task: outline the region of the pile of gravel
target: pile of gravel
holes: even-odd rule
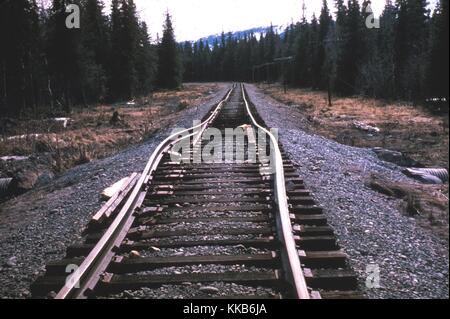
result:
[[[36,189],[24,195],[3,204],[0,217],[0,298],[25,298],[30,296],[29,286],[44,270],[45,265],[50,261],[64,258],[66,247],[81,239],[81,233],[83,228],[88,222],[93,214],[101,207],[100,194],[103,189],[134,172],[141,172],[151,154],[160,142],[170,134],[172,127],[141,144],[128,148],[111,157],[76,167],[68,171],[46,187]],[[223,84],[218,91],[211,95],[208,101],[197,108],[189,108],[182,112],[177,126],[187,128],[192,126],[193,120],[199,120],[218,102],[224,97],[230,85]]]
[[[403,215],[399,209],[400,202],[380,194],[365,186],[365,181],[371,173],[376,173],[392,180],[408,180],[396,165],[380,161],[371,150],[343,145],[331,140],[304,131],[305,119],[297,112],[265,95],[258,89],[251,85],[247,85],[248,94],[267,126],[279,129],[279,138],[290,158],[299,166],[298,171],[315,198],[324,209],[330,223],[334,227],[340,244],[349,255],[351,266],[359,273],[361,287],[370,298],[449,298],[449,285],[448,243],[431,232],[420,227],[414,219]],[[366,278],[372,273],[366,269],[375,269],[379,265],[380,275],[380,288],[366,288]]]

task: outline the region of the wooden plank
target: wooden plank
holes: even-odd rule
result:
[[[300,260],[303,264],[309,268],[328,268],[332,267],[337,268],[342,268],[346,266],[347,256],[342,250],[337,250],[333,251],[299,251]]]
[[[55,277],[43,276],[38,278],[31,284],[30,288],[33,298],[46,298],[49,293],[53,291],[54,292],[58,291],[64,286],[67,276],[59,276]]]
[[[164,267],[181,266],[203,264],[241,265],[242,264],[260,266],[265,266],[272,265],[278,260],[276,254],[274,252],[256,255],[220,255],[198,256],[182,256],[162,257],[140,258],[127,258],[119,257],[114,260],[107,271],[117,274],[144,271]]]
[[[300,236],[306,237],[311,236],[333,236],[334,234],[333,229],[329,226],[319,226],[299,225],[294,225],[293,227],[294,233]]]
[[[289,204],[296,205],[314,205],[315,203],[314,199],[312,197],[308,196],[292,196],[288,198],[288,200]]]
[[[71,272],[67,272],[67,266],[72,265],[80,266],[84,259],[85,258],[67,258],[69,259],[64,259],[56,261],[49,262],[46,266],[46,276],[58,276],[69,275],[70,273]]]
[[[323,212],[323,208],[315,205],[291,205],[293,206],[289,208],[290,213],[299,214],[322,214]]]
[[[292,220],[297,223],[303,225],[310,225],[323,226],[327,225],[327,220],[326,216],[322,214],[316,215],[301,215],[291,214],[291,220]]]
[[[87,228],[98,226],[97,225],[101,224],[103,220],[110,217],[112,213],[116,210],[126,197],[127,197],[134,186],[140,175],[136,173],[133,173],[113,196],[109,200],[92,218]]]
[[[350,270],[340,269],[312,269],[304,268],[304,275],[309,287],[314,289],[335,290],[357,290],[357,277],[354,272]]]
[[[355,290],[351,290],[349,291],[320,291],[320,296],[321,294],[322,299],[338,299],[351,300],[355,299],[357,300],[364,299],[368,299],[360,292]]]
[[[125,185],[129,183],[130,177],[125,177],[112,185],[109,187],[103,190],[101,194],[101,198],[104,200],[108,200],[112,198],[116,193],[118,193],[125,188]]]
[[[313,251],[321,251],[334,250],[339,249],[334,236],[312,236],[308,237],[298,237],[296,238],[296,242],[302,250]]]

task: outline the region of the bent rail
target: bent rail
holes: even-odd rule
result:
[[[310,296],[299,258],[293,233],[289,212],[285,184],[283,161],[278,142],[272,133],[257,123],[251,111],[247,99],[244,85],[241,83],[241,89],[247,112],[249,115],[253,124],[267,134],[270,138],[272,147],[271,152],[275,163],[275,198],[278,206],[277,223],[277,229],[280,239],[283,244],[282,250],[283,266],[288,281],[295,287],[296,297],[300,299],[310,299]]]
[[[209,117],[201,123],[195,126],[172,135],[165,139],[156,149],[151,156],[142,174],[127,201],[107,230],[79,267],[67,279],[66,283],[60,291],[56,295],[55,299],[82,298],[92,289],[100,279],[101,274],[105,271],[114,254],[113,249],[119,245],[125,237],[127,232],[131,226],[134,219],[133,214],[143,201],[143,192],[145,195],[145,186],[157,168],[164,154],[168,151],[178,142],[185,139],[193,137],[195,145],[208,126],[217,116],[223,105],[229,98],[235,86],[228,91],[226,96],[216,107]],[[180,138],[179,136],[188,133]]]

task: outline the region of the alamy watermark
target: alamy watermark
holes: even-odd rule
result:
[[[70,4],[66,6],[66,8],[65,12],[69,15],[66,17],[65,24],[68,29],[79,29],[80,27],[80,8],[78,5],[74,4]]]
[[[376,18],[374,14],[370,4],[365,8],[365,12],[369,15],[366,17],[365,24],[368,29],[375,29],[373,28],[379,29],[380,27],[380,20]]]
[[[70,264],[66,266],[65,272],[69,274],[66,278],[66,282],[65,283],[66,287],[72,286],[77,289],[80,288],[80,282],[77,280],[76,282],[75,279],[79,274],[79,266],[75,264]]]
[[[367,275],[365,284],[368,289],[376,289],[381,288],[380,281],[380,266],[377,264],[370,264],[366,266],[366,273]]]

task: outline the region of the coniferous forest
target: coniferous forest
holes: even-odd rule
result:
[[[236,37],[231,33],[223,34],[210,44],[204,41],[176,43],[171,17],[167,12],[161,38],[151,39],[145,22],[140,20],[133,0],[112,0],[110,14],[106,14],[101,0],[53,0],[48,6],[40,7],[35,0],[0,0],[0,115],[14,116],[36,112],[41,108],[68,111],[75,106],[86,106],[93,103],[123,101],[147,94],[156,88],[174,89],[180,87],[182,82],[205,81],[281,81],[290,86],[327,90],[339,95],[362,95],[387,99],[397,99],[418,102],[431,98],[449,98],[449,5],[448,0],[440,0],[431,13],[425,0],[388,0],[380,19],[380,28],[367,28],[366,23],[369,14],[366,9],[371,1],[335,0],[334,7],[328,7],[325,0],[319,16],[306,17],[288,26],[282,34],[277,34],[271,26],[261,37],[251,33]],[[72,2],[81,8],[81,28],[67,28],[65,22],[68,15],[66,8]]]
[[[174,88],[181,85],[181,68],[170,16],[168,12],[161,43],[154,43],[150,38],[146,23],[138,18],[134,0],[112,0],[109,16],[105,15],[103,2],[99,0],[53,0],[49,6],[39,7],[36,0],[0,0],[1,39],[2,47],[0,53],[0,115],[19,115],[45,107],[55,110],[69,111],[73,106],[84,106],[99,102],[111,102],[128,100],[134,97],[147,94],[158,85],[165,88]],[[66,28],[66,20],[70,14],[65,8],[70,4],[77,4],[80,9],[80,28]],[[170,74],[171,78],[157,78],[157,74]]]
[[[369,14],[366,8],[371,2],[366,0],[361,4],[356,0],[334,0],[335,7],[330,9],[324,0],[320,16],[313,16],[311,20],[305,16],[300,22],[292,23],[281,35],[275,33],[272,27],[267,30],[266,34],[258,37],[251,33],[237,39],[230,34],[223,34],[215,43],[184,43],[181,48],[184,65],[184,81],[191,81],[284,81],[290,86],[327,90],[329,86],[335,94],[342,95],[360,94],[372,97],[391,99],[402,99],[416,102],[431,98],[449,98],[449,1],[440,0],[432,13],[428,8],[428,0],[387,0],[384,10],[380,18],[380,28],[366,28],[366,21]],[[291,56],[290,60],[283,59]]]

